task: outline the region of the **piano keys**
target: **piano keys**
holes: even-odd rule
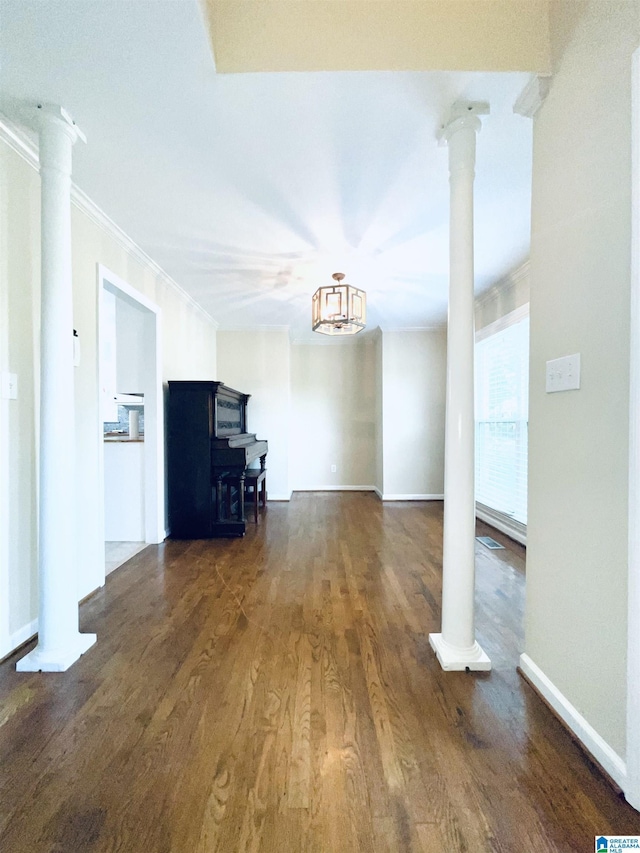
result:
[[[268,451],[268,443],[247,432],[247,404],[250,396],[213,381],[169,381],[169,392],[167,442],[168,454],[169,534],[175,538],[207,538],[244,535],[246,528],[244,513],[244,471],[259,459],[263,471]]]

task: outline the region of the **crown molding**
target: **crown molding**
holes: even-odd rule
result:
[[[170,287],[197,312],[201,314],[217,331],[219,323],[189,294],[106,214],[81,190],[72,183],[71,196],[72,203],[79,209],[95,224],[108,234],[134,258]]]
[[[493,335],[505,330],[511,326],[529,317],[529,303],[528,301],[517,308],[500,317],[496,320],[478,329],[475,335],[475,341],[478,343]]]
[[[383,334],[388,333],[404,333],[427,332],[436,332],[445,331],[447,326],[446,322],[441,322],[443,323],[421,326],[394,327],[386,326],[379,326],[380,330]]]
[[[33,168],[39,172],[39,161],[38,148],[31,139],[20,126],[16,124],[0,112],[0,139],[4,142],[16,153],[20,156]]]
[[[359,337],[359,335],[330,336],[318,334],[317,338],[298,338],[294,337],[290,339],[291,345],[302,346],[345,346],[366,345],[374,342],[375,338],[372,333],[366,337]]]
[[[520,282],[528,277],[530,272],[530,262],[528,258],[524,263],[498,281],[487,290],[475,299],[475,307],[482,308],[514,287]]]
[[[377,326],[371,329],[367,329],[366,335],[342,336],[327,336],[319,335],[315,338],[292,338],[291,343],[297,345],[330,345],[335,343],[348,344],[364,343],[377,340],[388,333],[422,333],[426,332],[433,333],[446,332],[447,326],[446,321],[435,325],[404,327]]]
[[[95,224],[116,241],[127,253],[144,266],[171,288],[175,290],[180,297],[199,313],[217,330],[220,324],[103,211],[88,195],[72,182],[71,189],[71,202]],[[0,112],[0,140],[4,142],[29,165],[39,172],[39,158],[38,147],[28,135],[16,123]]]
[[[290,331],[290,325],[250,324],[244,325],[218,325],[218,331],[221,332],[275,332],[281,333]]]

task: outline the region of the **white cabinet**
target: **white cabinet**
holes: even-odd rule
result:
[[[105,520],[105,541],[145,541],[144,512],[144,442],[128,440],[105,440],[104,445]]]

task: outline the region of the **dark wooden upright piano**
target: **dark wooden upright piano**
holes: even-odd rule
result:
[[[213,381],[170,381],[167,437],[168,463],[169,524],[172,537],[184,539],[241,536],[245,534],[244,501],[244,471],[258,460],[264,470],[268,443],[247,432],[246,408],[250,396]]]

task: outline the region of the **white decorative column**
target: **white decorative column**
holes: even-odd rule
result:
[[[475,573],[474,420],[474,270],[473,189],[475,170],[476,133],[482,126],[478,115],[488,113],[488,105],[483,103],[454,105],[451,119],[441,134],[448,145],[450,178],[450,273],[448,318],[445,456],[442,633],[430,635],[429,640],[444,670],[489,670],[492,664],[475,639],[474,610]]]
[[[35,649],[16,663],[19,671],[65,671],[96,641],[96,634],[80,634],[78,627],[78,585],[76,576],[75,483],[74,386],[70,203],[72,148],[78,136],[85,138],[62,107],[38,107],[38,121],[41,182],[41,338],[39,524],[39,604],[38,643]]]

